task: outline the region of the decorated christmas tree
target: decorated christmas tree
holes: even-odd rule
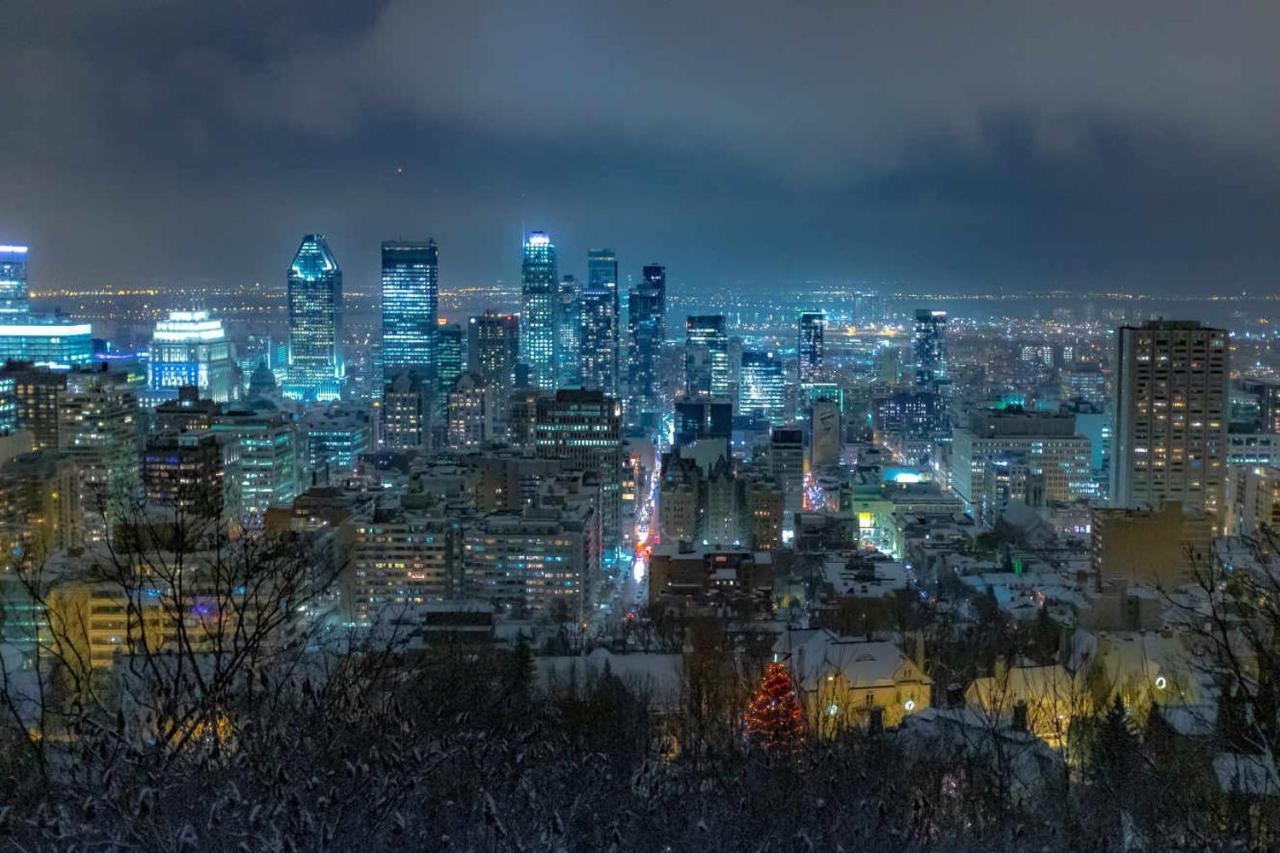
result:
[[[786,667],[779,663],[770,663],[746,712],[745,721],[748,736],[754,741],[762,744],[770,751],[790,750],[799,745],[804,733],[804,722],[802,710],[796,698],[792,679]]]

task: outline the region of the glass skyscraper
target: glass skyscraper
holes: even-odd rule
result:
[[[920,309],[915,312],[914,337],[913,342],[916,367],[916,386],[924,390],[936,390],[938,386],[946,383],[948,377],[946,339],[947,313],[941,310]]]
[[[556,307],[557,350],[556,354],[557,376],[557,387],[566,388],[579,387],[581,383],[580,363],[581,331],[579,289],[577,280],[571,275],[566,275],[561,279]]]
[[[643,266],[642,275],[644,283],[656,294],[658,301],[658,310],[665,320],[666,312],[666,273],[665,266],[657,264]],[[665,340],[666,331],[664,326],[660,333]]]
[[[521,355],[529,370],[530,386],[542,389],[553,389],[557,378],[556,359],[557,342],[556,325],[558,290],[558,278],[555,248],[547,234],[537,231],[530,233],[524,241],[522,269],[522,305],[520,337]]]
[[[798,362],[799,366],[799,379],[802,384],[807,385],[820,380],[823,372],[824,338],[826,319],[825,312],[802,312],[799,317]]]
[[[342,307],[342,273],[324,237],[318,234],[304,236],[288,273],[289,358],[288,375],[284,390],[286,396],[293,399],[335,400],[340,398],[343,366],[338,342]]]
[[[690,399],[721,398],[728,396],[730,375],[727,338],[724,315],[696,315],[687,317],[685,370],[686,376],[686,394]]]
[[[664,337],[665,318],[662,312],[662,296],[651,283],[641,282],[630,289],[628,312],[629,333],[628,348],[628,391],[627,421],[629,425],[641,425],[644,421],[644,414],[655,409],[657,402],[657,359]]]
[[[773,352],[747,350],[742,353],[741,379],[742,383],[739,398],[739,413],[745,415],[757,415],[769,421],[775,426],[782,426],[785,421],[786,382],[781,359]]]
[[[388,241],[381,244],[382,303],[382,356],[384,381],[390,381],[403,372],[411,372],[427,378],[437,370],[438,250],[434,240],[421,241]]]
[[[580,360],[581,381],[584,388],[603,390],[609,393],[616,393],[618,377],[618,343],[619,319],[618,268],[616,256],[611,249],[588,251],[587,283],[580,296],[579,312],[581,327]]]
[[[0,319],[11,323],[16,315],[26,315],[29,311],[29,298],[27,276],[27,263],[28,247],[16,245],[0,245]]]
[[[455,323],[437,327],[436,334],[436,359],[437,387],[442,394],[447,394],[462,375],[463,369],[463,335],[461,327]]]

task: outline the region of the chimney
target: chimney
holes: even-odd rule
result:
[[[1027,731],[1027,727],[1028,709],[1025,701],[1020,700],[1015,703],[1013,709],[1011,726],[1014,730],[1023,731]]]

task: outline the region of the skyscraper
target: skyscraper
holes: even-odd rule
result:
[[[528,365],[531,385],[536,388],[553,389],[557,378],[556,363],[557,338],[555,324],[558,293],[558,280],[555,248],[547,234],[537,231],[529,234],[524,243],[522,269],[522,305],[520,337],[521,359]]]
[[[715,398],[727,396],[729,392],[729,370],[728,339],[725,328],[725,319],[723,315],[696,315],[687,317],[685,362],[686,394],[690,399]]]
[[[1140,327],[1123,326],[1119,331],[1116,380],[1117,396],[1112,464],[1112,500],[1115,507],[1159,509],[1164,502],[1177,501],[1186,509],[1217,510],[1221,504],[1226,476],[1229,346],[1226,330],[1202,327],[1198,322],[1150,321]]]
[[[153,333],[148,362],[148,400],[158,402],[164,399],[176,399],[181,386],[195,386],[201,397],[218,402],[227,402],[240,398],[241,379],[235,359],[234,344],[228,341],[222,321],[211,316],[209,311],[195,311],[170,311],[167,319],[157,322]]]
[[[340,397],[343,367],[339,346],[342,304],[342,273],[325,239],[319,233],[305,236],[295,256],[288,275],[289,363],[285,395],[293,399],[335,400]]]
[[[777,427],[785,423],[786,407],[786,382],[781,359],[773,352],[747,350],[742,353],[741,385],[738,412],[745,415],[758,415]]]
[[[821,379],[823,375],[824,343],[824,335],[826,320],[825,312],[802,312],[799,317],[798,361],[799,367],[799,379],[802,384],[810,384]]]
[[[581,383],[580,364],[581,329],[579,293],[578,281],[571,275],[566,275],[561,279],[556,305],[556,316],[555,320],[557,339],[556,364],[557,387],[579,387]]]
[[[656,293],[658,300],[658,311],[665,319],[666,309],[666,273],[665,266],[654,263],[643,267],[642,274],[644,283]],[[662,335],[665,339],[665,326],[662,330]]]
[[[616,257],[611,249],[589,250],[587,283],[580,296],[579,314],[581,326],[580,367],[582,387],[603,390],[609,393],[616,393],[618,377],[618,345],[619,319],[618,266]]]
[[[941,310],[919,309],[915,314],[913,345],[916,367],[916,386],[923,390],[934,390],[948,380],[948,364],[946,344],[947,312]]]
[[[494,390],[500,407],[505,407],[508,395],[514,383],[515,366],[519,357],[519,319],[516,315],[488,310],[483,315],[470,317],[468,328],[468,348],[469,370],[479,375],[482,383]]]
[[[645,419],[645,413],[653,410],[657,402],[657,359],[664,337],[663,331],[665,322],[662,312],[662,297],[652,284],[643,282],[632,287],[629,293],[628,385],[629,393],[627,411],[628,425],[641,425]]]
[[[463,336],[461,328],[457,323],[438,326],[436,333],[436,359],[437,387],[442,395],[446,395],[453,387],[463,372]]]
[[[26,315],[29,311],[29,299],[27,275],[27,265],[28,247],[16,245],[0,245],[0,317],[6,318],[6,322],[14,322],[14,315]]]
[[[438,301],[438,250],[434,239],[423,242],[388,241],[381,244],[382,303],[382,356],[384,381],[390,381],[401,372],[414,372],[424,377],[432,376],[436,368],[436,345]]]
[[[559,390],[555,395],[542,398],[537,402],[534,444],[536,453],[540,458],[559,459],[576,468],[599,475],[600,480],[601,528],[605,551],[609,552],[621,544],[621,485],[622,441],[620,409],[615,399],[600,391]]]

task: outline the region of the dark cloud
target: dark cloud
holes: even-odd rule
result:
[[[37,276],[44,282],[277,280],[302,232],[325,230],[355,283],[373,277],[379,238],[431,233],[442,243],[445,282],[473,283],[514,276],[521,227],[551,228],[571,270],[589,245],[613,245],[631,269],[658,257],[687,285],[798,283],[813,279],[880,280],[922,287],[1269,288],[1279,259],[1280,175],[1271,155],[1279,141],[1275,4],[1131,3],[610,3],[599,0],[521,4],[389,2],[10,0],[0,48],[0,236],[32,242]]]

